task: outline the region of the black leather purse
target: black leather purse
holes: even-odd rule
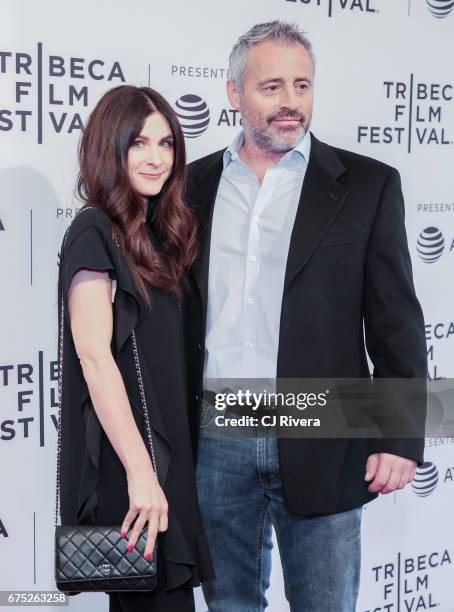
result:
[[[59,590],[69,594],[90,591],[153,591],[157,585],[156,544],[149,562],[143,557],[147,538],[147,525],[142,531],[132,552],[127,551],[127,538],[121,539],[121,526],[76,525],[74,526],[58,525],[60,494],[61,417],[62,401],[64,321],[64,293],[62,289],[60,298],[58,359],[59,363],[58,391],[59,401],[57,451],[56,504],[55,509],[55,577],[56,585]],[[153,469],[157,476],[156,461],[135,335],[132,329],[132,342],[133,354],[152,463]],[[66,240],[66,233],[63,240],[62,253]],[[92,206],[81,209],[80,214]]]

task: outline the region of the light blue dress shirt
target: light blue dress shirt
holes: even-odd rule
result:
[[[245,139],[241,131],[224,153],[222,173],[214,207],[210,249],[204,375],[204,388],[213,391],[222,391],[215,379],[239,378],[256,379],[272,379],[276,377],[281,309],[285,272],[291,235],[310,153],[311,141],[309,131],[295,147],[268,169],[261,185],[254,171],[241,161],[238,154]]]

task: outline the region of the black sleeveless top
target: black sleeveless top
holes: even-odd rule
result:
[[[86,268],[108,271],[116,286],[113,308],[114,323],[111,350],[123,378],[135,421],[148,449],[146,431],[133,356],[131,332],[134,328],[155,451],[159,480],[169,505],[169,523],[167,531],[158,534],[158,548],[164,573],[163,585],[166,590],[180,585],[197,586],[200,582],[214,577],[210,556],[197,501],[193,455],[189,428],[183,346],[182,319],[177,299],[168,292],[153,287],[149,289],[152,302],[151,310],[147,308],[136,287],[121,250],[112,237],[110,218],[98,208],[83,207],[70,226],[60,254],[59,285],[59,304],[63,291],[64,305],[64,334],[61,424],[61,516],[63,525],[80,524],[121,525],[129,508],[126,473],[95,413],[74,345],[69,324],[67,297],[72,278],[79,269]],[[147,214],[147,227],[153,244],[159,248],[159,241],[151,228],[151,215]]]

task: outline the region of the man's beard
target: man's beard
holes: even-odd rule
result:
[[[272,114],[265,117],[266,127],[250,127],[249,112],[243,110],[243,127],[245,132],[256,146],[262,151],[270,153],[284,153],[294,148],[307,132],[310,126],[310,115],[306,115],[300,112],[287,110]],[[273,120],[278,119],[285,119],[283,118],[295,119],[299,119],[303,130],[296,133],[294,128],[290,126],[284,126],[277,129],[281,134],[287,132],[294,132],[294,137],[289,139],[273,133],[271,125]]]

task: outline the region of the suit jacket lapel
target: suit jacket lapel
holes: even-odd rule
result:
[[[208,285],[208,277],[212,221],[215,202],[218,188],[223,168],[223,150],[216,154],[210,162],[197,176],[195,180],[197,181],[191,193],[190,198],[191,203],[197,214],[199,226],[199,254],[193,266],[192,270],[193,276],[201,297],[204,321],[206,316]]]
[[[284,285],[284,295],[293,280],[307,263],[339,211],[347,195],[347,191],[335,180],[346,170],[331,147],[320,142],[311,133],[311,151],[290,242]]]
[[[287,262],[284,286],[284,295],[295,277],[307,263],[339,211],[348,193],[336,179],[344,172],[345,168],[331,147],[319,141],[311,134],[311,151],[291,238]],[[201,297],[204,320],[206,315],[210,248],[212,220],[216,196],[223,167],[222,160],[225,149],[213,155],[204,168],[194,175],[194,183],[189,192],[189,199],[192,207],[196,212],[199,224],[199,255],[193,267],[193,276]]]

